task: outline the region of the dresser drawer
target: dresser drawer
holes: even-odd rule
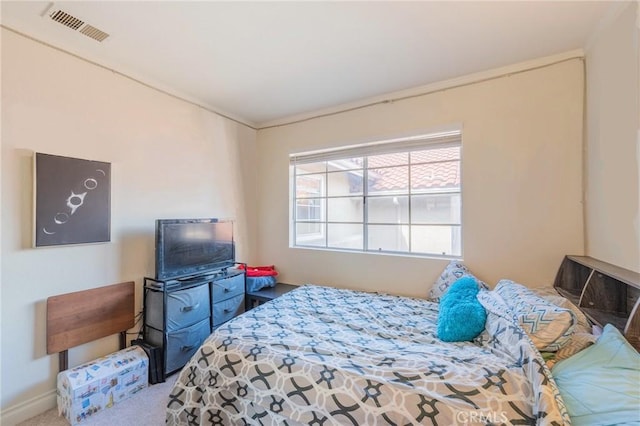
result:
[[[208,318],[200,322],[185,328],[171,332],[167,334],[167,345],[164,351],[165,357],[165,372],[169,373],[183,367],[211,333],[210,322]],[[147,328],[146,333],[147,340],[152,344],[158,346],[162,346],[163,342],[163,332],[151,328]]]
[[[219,279],[212,282],[212,303],[215,303],[243,294],[245,290],[244,274],[239,274],[231,277]]]
[[[168,332],[192,325],[209,317],[209,285],[205,284],[200,286],[173,292],[167,294],[167,318],[166,331]],[[148,291],[146,295],[147,300],[145,302],[147,307],[145,323],[154,328],[161,330],[163,329],[163,292],[157,291]]]
[[[223,323],[244,312],[244,293],[223,301],[217,302],[212,305],[213,317],[213,326],[216,327]]]

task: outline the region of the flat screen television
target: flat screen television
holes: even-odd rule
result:
[[[155,254],[156,268],[156,279],[164,280],[185,278],[209,271],[223,269],[233,266],[235,262],[235,248],[233,236],[233,222],[228,220],[208,219],[157,219],[156,224]]]

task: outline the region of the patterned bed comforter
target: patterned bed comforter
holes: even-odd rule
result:
[[[445,343],[435,337],[438,305],[423,300],[307,285],[248,312],[223,325],[212,334],[183,369],[170,395],[167,410],[167,425],[233,425],[240,424],[291,425],[338,425],[569,424],[569,419],[554,382],[540,355],[507,308],[487,292],[478,297],[488,311],[487,328],[476,342]]]

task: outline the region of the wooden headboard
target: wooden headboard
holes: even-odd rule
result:
[[[126,331],[134,326],[134,282],[130,281],[98,288],[49,297],[47,301],[47,354],[60,353],[60,371],[66,370],[68,366],[68,349],[104,337],[120,333],[120,345],[123,349],[126,344]]]
[[[612,324],[623,334],[630,344],[640,351],[640,273],[622,268],[587,256],[577,256],[567,255],[563,260],[556,276],[554,286],[558,293],[570,300],[596,325],[603,327],[607,324]]]

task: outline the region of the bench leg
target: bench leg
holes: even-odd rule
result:
[[[59,370],[60,372],[64,371],[68,369],[68,352],[69,351],[66,350],[59,352]]]

